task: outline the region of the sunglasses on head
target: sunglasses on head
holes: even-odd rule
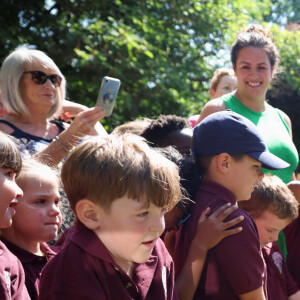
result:
[[[62,79],[59,75],[56,74],[48,75],[41,71],[27,71],[23,73],[25,74],[29,73],[32,75],[32,79],[34,83],[38,85],[42,85],[46,83],[46,82],[48,78],[55,87],[59,87],[61,83]]]

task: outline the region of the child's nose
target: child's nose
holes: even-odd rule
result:
[[[18,199],[22,197],[23,197],[23,192],[21,188],[15,183],[16,187],[16,197],[14,198]]]
[[[257,171],[258,176],[260,180],[264,177],[264,174],[261,169],[262,168],[258,168]]]
[[[60,210],[57,204],[55,203],[50,207],[49,214],[52,215],[58,215],[60,214]]]
[[[157,232],[159,235],[160,236],[163,232],[165,228],[165,223],[164,216],[161,216],[153,218],[153,221],[150,226],[150,231],[153,232]]]

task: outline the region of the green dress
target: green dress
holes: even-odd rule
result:
[[[255,112],[244,105],[234,96],[230,94],[225,94],[222,98],[226,107],[231,110],[242,115],[252,121],[258,128],[267,144],[269,151],[290,164],[290,167],[280,170],[271,170],[261,169],[265,173],[270,173],[279,177],[286,183],[290,182],[293,174],[298,165],[299,158],[297,150],[290,136],[290,130],[287,124],[283,118],[279,110],[266,103],[266,108],[264,112]],[[285,257],[286,257],[287,253],[285,239],[283,232],[281,231],[279,235],[278,243]]]

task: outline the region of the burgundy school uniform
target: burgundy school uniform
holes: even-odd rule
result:
[[[287,263],[289,271],[293,278],[297,283],[300,288],[300,216],[298,216],[295,220],[284,229],[284,231],[286,239],[286,243],[288,252],[287,257]]]
[[[241,215],[244,215],[244,220],[234,227],[242,226],[244,231],[226,238],[208,252],[206,260],[194,299],[223,299],[239,299],[238,295],[250,292],[262,286],[264,282],[265,267],[261,252],[256,225],[248,213],[239,209],[226,218],[229,220]],[[176,274],[181,270],[189,249],[191,243],[195,235],[197,227],[197,223],[201,212],[210,207],[212,213],[221,206],[227,203],[235,204],[235,199],[233,194],[226,188],[213,182],[205,180],[204,179],[196,195],[195,205],[191,210],[192,215],[180,228],[176,236],[175,254],[174,258]]]
[[[161,300],[166,299],[178,299],[175,288],[174,281],[174,268],[173,261],[160,238],[156,243],[149,260],[145,263],[135,265],[134,275],[132,279],[120,268],[109,254],[102,242],[95,234],[81,223],[77,221],[74,231],[69,240],[64,247],[45,267],[42,272],[40,284],[40,295],[39,300],[92,300],[99,299],[103,300],[107,299],[111,300],[120,299],[124,300],[129,299],[144,299],[149,300],[157,299]]]
[[[282,253],[279,247],[276,243],[268,243],[262,250],[263,254],[267,267],[267,280],[268,300],[288,300],[288,297],[296,293],[299,289],[298,284],[294,281],[289,272]]]
[[[46,263],[50,259],[57,253],[51,249],[58,249],[54,247],[50,247],[47,243],[41,243],[41,249],[46,256],[39,256],[29,252],[19,247],[2,237],[0,237],[2,241],[13,254],[19,259],[22,264],[24,270],[25,276],[25,284],[27,288],[29,294],[32,300],[38,299],[39,284],[39,280],[41,272]]]
[[[20,262],[15,255],[14,256],[0,240],[0,300],[8,300],[12,299],[17,300],[30,300],[28,292],[25,285],[25,277],[23,268]]]

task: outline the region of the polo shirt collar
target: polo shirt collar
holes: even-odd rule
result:
[[[204,191],[209,194],[214,195],[216,195],[218,198],[230,203],[232,205],[236,204],[236,200],[234,194],[229,190],[223,186],[217,183],[206,179],[202,179],[202,182],[198,191]]]
[[[74,227],[74,231],[69,240],[88,253],[100,259],[113,265],[114,269],[127,276],[119,266],[114,260],[109,253],[102,242],[93,231],[84,226],[81,222],[77,220]],[[147,295],[149,289],[154,277],[158,262],[158,258],[157,247],[155,246],[153,250],[152,254],[147,262],[139,264],[135,264],[135,268],[132,279],[135,284],[142,287],[140,292]],[[158,240],[157,243],[163,242]]]
[[[47,261],[56,254],[50,247],[47,243],[40,243],[41,251],[46,255],[44,256],[40,256],[32,253],[24,249],[17,246],[1,236],[1,239],[3,242],[7,247],[14,255],[18,257],[19,260],[23,263],[31,263],[37,260],[45,259]]]

